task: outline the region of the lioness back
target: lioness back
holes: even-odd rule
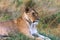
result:
[[[0,22],[0,35],[8,35],[8,33],[13,33],[11,32],[16,31],[17,26],[16,25],[11,19],[10,21]]]

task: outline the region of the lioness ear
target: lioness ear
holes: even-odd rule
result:
[[[30,12],[29,11],[29,7],[26,7],[25,10],[26,13]]]

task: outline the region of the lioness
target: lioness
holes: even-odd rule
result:
[[[37,26],[39,19],[38,13],[33,9],[29,7],[26,7],[24,12],[21,17],[17,18],[17,20],[13,20],[2,22],[0,22],[0,35],[3,36],[7,35],[12,32],[16,32],[17,31],[22,33],[32,38],[36,37],[37,39],[38,37],[42,40],[51,40],[49,38],[41,35],[37,32],[36,24]]]

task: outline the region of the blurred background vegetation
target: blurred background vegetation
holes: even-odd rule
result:
[[[24,5],[29,6],[33,8],[39,13],[40,19],[38,26],[37,24],[38,31],[39,33],[52,39],[53,40],[60,40],[60,0],[0,0],[0,21],[5,21],[13,19],[16,19],[21,16],[22,13],[23,15],[24,6],[26,6]],[[16,35],[9,38],[6,40],[33,40],[29,38],[22,34],[18,34],[20,33],[16,34]]]

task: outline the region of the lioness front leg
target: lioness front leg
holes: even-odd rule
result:
[[[35,33],[31,35],[33,35],[33,36],[39,39],[39,38],[43,40],[52,40],[49,38],[44,36],[39,34],[40,33]]]
[[[49,38],[39,34],[37,30],[36,25],[38,23],[34,22],[36,23],[32,23],[30,27],[30,31],[32,35],[33,37],[34,35],[34,37],[39,39],[39,38],[43,40],[52,40]]]

